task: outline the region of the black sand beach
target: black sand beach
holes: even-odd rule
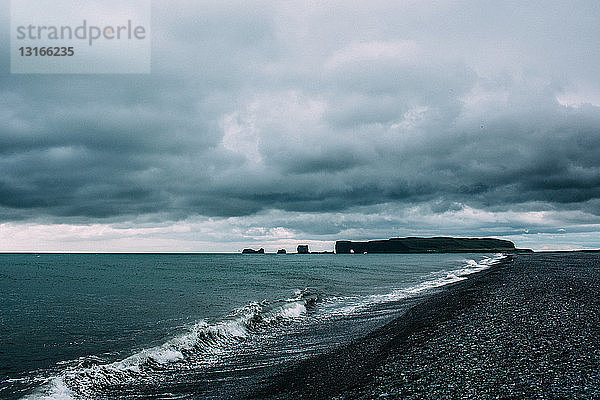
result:
[[[361,339],[329,353],[301,362],[283,371],[261,389],[248,396],[253,399],[366,399],[385,398],[422,399],[471,398],[475,399],[508,398],[600,398],[600,253],[539,253],[528,255],[515,255],[486,271],[471,276],[466,280],[443,288],[421,299],[405,314]]]

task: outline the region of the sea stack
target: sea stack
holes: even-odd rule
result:
[[[297,253],[300,254],[309,254],[309,249],[308,245],[298,245],[297,248]]]
[[[242,254],[264,254],[264,248],[260,248],[259,250],[255,250],[250,248],[247,248],[242,250]]]

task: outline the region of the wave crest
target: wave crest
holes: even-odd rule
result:
[[[77,366],[69,368],[59,376],[53,377],[35,393],[23,398],[30,400],[62,399],[67,400],[82,397],[87,398],[109,386],[122,385],[129,383],[143,384],[155,383],[161,379],[160,375],[153,372],[173,370],[185,370],[217,362],[222,354],[233,350],[234,344],[245,340],[271,326],[303,317],[309,308],[319,300],[319,296],[309,288],[297,291],[294,298],[272,302],[265,300],[261,302],[254,302],[235,310],[223,320],[212,324],[205,321],[201,321],[191,326],[183,333],[157,346],[142,350],[122,360],[107,364],[99,364],[83,367],[88,358],[80,360]]]

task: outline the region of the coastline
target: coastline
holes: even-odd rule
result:
[[[405,313],[386,325],[347,345],[291,366],[274,377],[269,383],[245,397],[249,399],[290,399],[294,398],[327,399],[422,398],[519,398],[592,397],[600,392],[600,334],[593,328],[599,326],[600,289],[599,276],[600,255],[587,253],[573,254],[547,253],[528,255],[511,255],[497,264],[464,280],[438,289],[422,297]]]

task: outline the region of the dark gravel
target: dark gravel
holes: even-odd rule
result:
[[[249,398],[312,399],[508,399],[536,398],[543,399],[573,398],[600,399],[600,253],[540,253],[528,255],[515,255],[505,262],[424,298],[402,316],[352,344],[293,366],[282,372]]]

